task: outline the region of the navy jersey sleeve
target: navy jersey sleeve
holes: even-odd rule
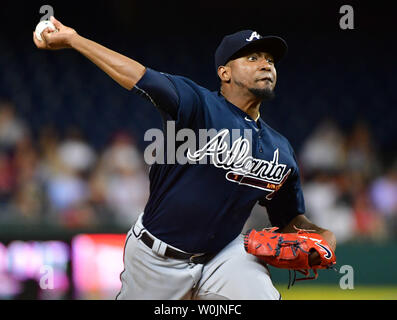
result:
[[[266,207],[270,222],[271,222],[272,226],[276,226],[281,229],[290,223],[293,218],[300,214],[305,214],[305,208],[303,192],[301,186],[299,168],[295,166],[294,170],[288,178],[286,182],[270,201],[265,198],[259,200],[258,204],[262,206]]]
[[[174,120],[180,127],[188,127],[190,122],[194,119],[195,114],[200,104],[198,95],[193,82],[183,77],[171,75],[153,70],[154,69],[147,68],[145,73],[143,76],[134,87],[134,91],[154,104],[160,111],[160,113],[165,120]]]

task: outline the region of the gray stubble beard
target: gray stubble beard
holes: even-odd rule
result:
[[[274,99],[275,96],[274,89],[266,88],[261,89],[255,88],[248,88],[248,91],[252,93],[254,96],[258,98],[262,101],[269,101],[273,99]],[[240,81],[234,81],[235,84],[241,87],[245,87],[244,86]]]

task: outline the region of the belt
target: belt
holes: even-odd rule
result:
[[[169,247],[167,247],[164,256],[175,259],[182,260],[188,260],[192,263],[199,264],[205,264],[215,256],[216,255],[212,253],[198,254],[192,254],[181,252]],[[143,243],[151,249],[153,247],[154,241],[145,231],[141,236],[140,239]]]

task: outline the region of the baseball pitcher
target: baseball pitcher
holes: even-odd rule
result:
[[[308,278],[317,278],[317,269],[332,267],[335,262],[335,237],[332,232],[315,225],[304,216],[305,210],[298,166],[293,149],[286,138],[268,126],[259,113],[261,103],[272,98],[277,80],[276,65],[286,54],[287,46],[284,40],[275,36],[263,36],[252,30],[243,30],[224,37],[215,52],[215,67],[220,83],[219,91],[212,92],[185,77],[159,72],[90,40],[51,17],[57,32],[48,28],[42,32],[43,41],[39,41],[33,32],[34,43],[40,49],[54,50],[72,48],[85,56],[123,87],[136,93],[152,102],[164,121],[164,132],[168,121],[173,121],[177,130],[188,128],[198,134],[200,129],[215,129],[218,134],[204,147],[186,152],[190,162],[183,164],[176,163],[152,164],[150,171],[150,196],[144,211],[127,234],[124,251],[124,270],[121,275],[122,287],[116,299],[281,299],[280,295],[272,283],[267,265],[301,272]],[[252,230],[245,235],[240,233],[256,203],[265,207],[273,228],[264,230]],[[251,139],[240,138],[228,146],[224,142],[234,129],[252,132]],[[205,164],[200,162],[204,158],[212,160]],[[314,270],[314,277],[309,277],[309,270]]]

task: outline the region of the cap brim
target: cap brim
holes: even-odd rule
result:
[[[244,46],[236,52],[233,56],[228,59],[232,60],[240,56],[245,52],[251,50],[257,49],[261,51],[269,53],[273,56],[275,63],[277,63],[283,59],[287,55],[288,47],[286,43],[282,38],[275,36],[267,36],[260,39],[254,41]]]

